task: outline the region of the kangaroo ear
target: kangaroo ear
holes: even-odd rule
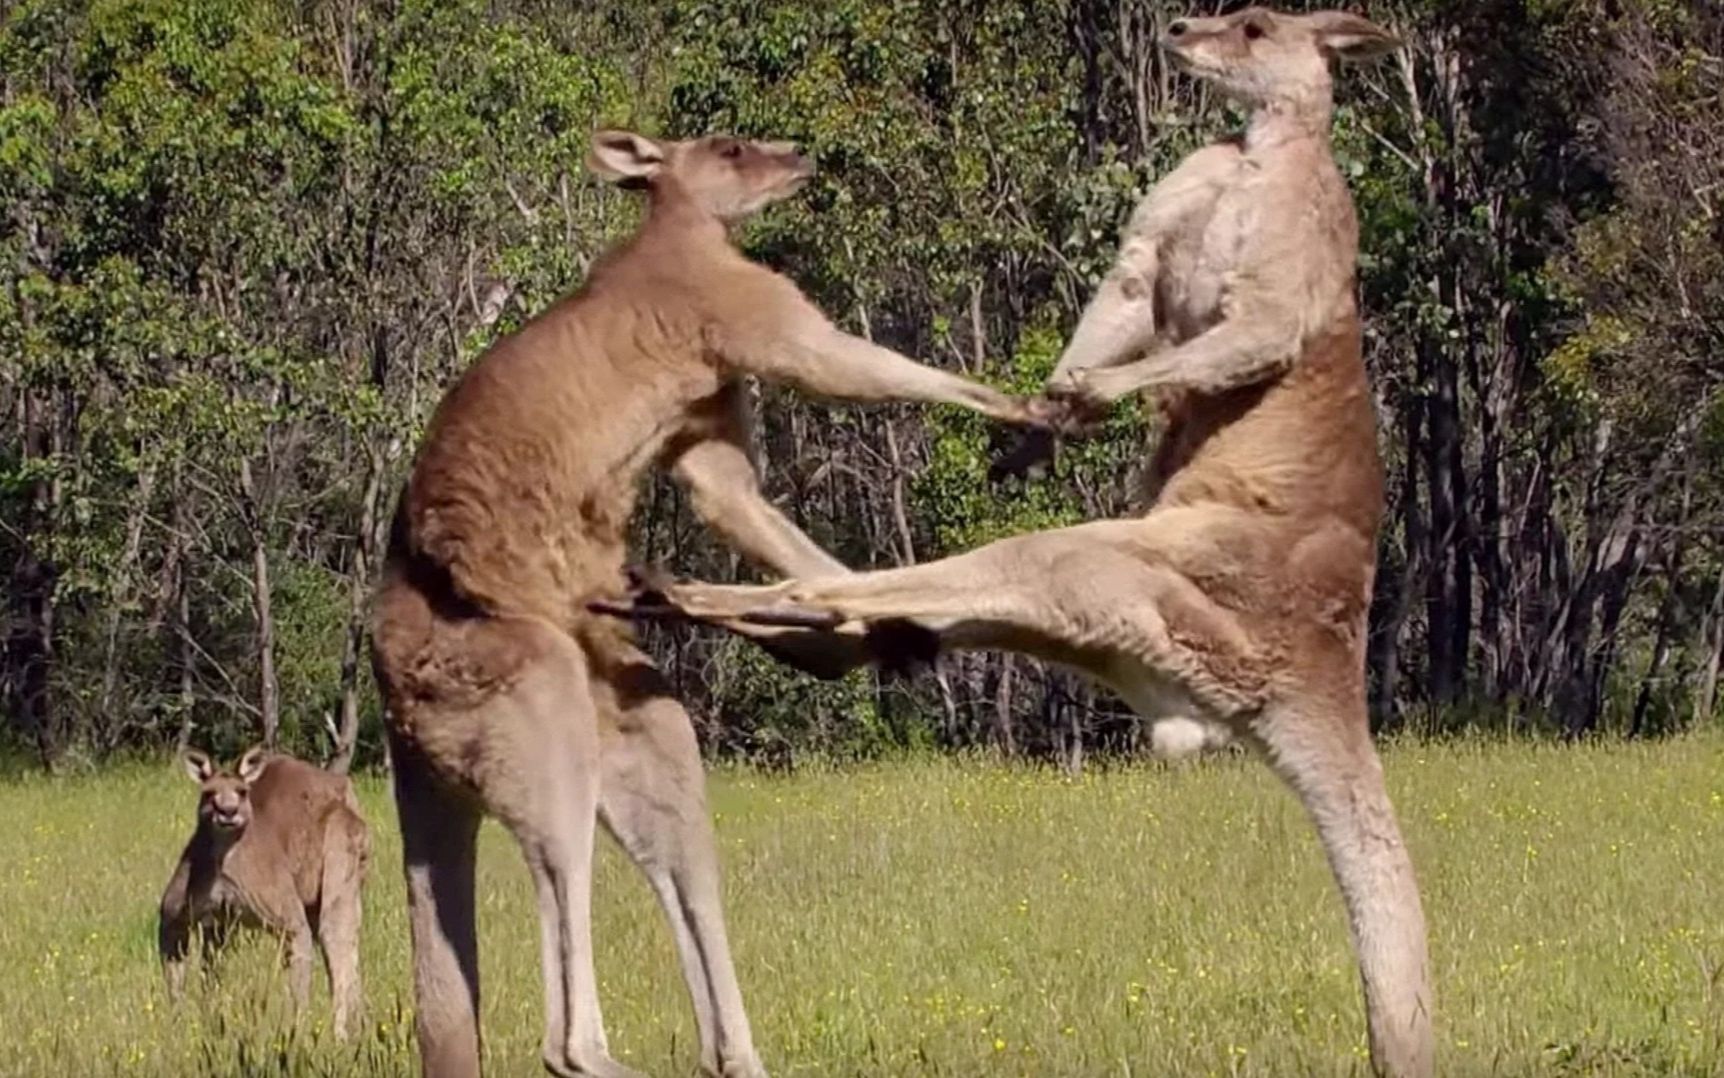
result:
[[[255,782],[262,772],[267,762],[266,757],[266,748],[262,745],[257,745],[247,750],[238,762],[236,770],[240,779],[248,784]]]
[[[595,133],[587,157],[587,166],[595,174],[609,182],[645,181],[658,173],[664,164],[666,156],[664,147],[653,140],[632,132],[617,130],[602,130]]]
[[[214,772],[214,767],[209,757],[199,750],[188,748],[181,753],[181,761],[188,775],[192,780],[200,785],[209,779]]]
[[[1401,47],[1402,43],[1397,36],[1362,17],[1341,11],[1319,11],[1305,17],[1315,36],[1318,46],[1326,55],[1348,61],[1363,61],[1387,54]]]

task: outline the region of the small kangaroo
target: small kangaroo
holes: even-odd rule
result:
[[[190,749],[183,754],[185,770],[200,788],[196,827],[161,898],[158,943],[170,996],[177,999],[182,992],[185,960],[193,930],[205,929],[203,956],[206,968],[235,925],[262,928],[283,937],[287,945],[290,987],[296,1006],[303,1008],[309,996],[314,944],[322,950],[331,986],[334,1034],[344,1038],[360,998],[359,942],[362,886],[369,859],[369,833],[348,779],[286,755],[269,754],[260,745],[247,751],[232,771],[218,769],[204,753]]]
[[[1245,133],[1198,150],[1157,183],[1130,218],[1115,267],[1087,306],[1047,387],[1080,417],[1139,390],[1153,390],[1168,423],[1150,467],[1152,504],[1143,516],[1011,537],[947,559],[905,569],[788,581],[768,587],[664,584],[637,613],[767,625],[836,626],[903,618],[935,631],[946,647],[1020,650],[1072,667],[1111,687],[1148,720],[1184,717],[1223,727],[1258,748],[1303,802],[1320,836],[1346,906],[1363,985],[1373,1066],[1382,1073],[1417,1078],[1432,1073],[1432,1007],[1425,925],[1418,888],[1369,732],[1363,659],[1384,485],[1354,289],[1358,235],[1353,201],[1331,154],[1332,61],[1380,55],[1399,45],[1392,35],[1362,18],[1333,11],[1296,15],[1251,8],[1222,16],[1169,23],[1160,44],[1181,69],[1215,84],[1253,110]]]
[[[541,921],[545,1064],[555,1075],[631,1076],[609,1053],[593,971],[590,894],[595,822],[601,820],[646,876],[669,921],[697,1022],[701,1068],[719,1078],[763,1076],[731,961],[698,748],[689,716],[624,624],[594,616],[587,605],[623,597],[626,530],[641,475],[659,465],[688,489],[694,512],[747,558],[781,576],[846,572],[764,498],[749,454],[743,376],[788,383],[819,396],[858,401],[910,400],[956,404],[1009,423],[1037,424],[1048,411],[837,330],[786,278],[745,258],[730,241],[729,226],[796,192],[813,170],[791,145],[718,136],[664,143],[627,131],[597,132],[588,165],[600,176],[646,193],[647,213],[637,233],[596,262],[583,287],[490,348],[448,392],[430,423],[398,507],[374,612],[371,653],[386,707],[409,898],[421,1064],[430,1078],[470,1078],[480,1072],[473,846],[482,812],[494,814],[516,837],[535,880]],[[836,633],[766,637],[779,654],[830,672],[869,657]]]

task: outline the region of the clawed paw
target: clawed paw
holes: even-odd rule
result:
[[[1046,387],[1042,399],[1059,432],[1070,434],[1082,433],[1092,429],[1106,417],[1111,401],[1101,383],[1106,372],[1092,370],[1080,370],[1067,373]]]

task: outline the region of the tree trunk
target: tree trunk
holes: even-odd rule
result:
[[[274,633],[268,559],[262,515],[259,509],[250,461],[244,459],[241,463],[241,481],[248,508],[247,512],[253,540],[253,603],[256,628],[256,645],[259,668],[259,710],[263,742],[273,748],[278,744],[279,722],[279,693],[274,660]]]
[[[1650,707],[1655,683],[1662,673],[1668,658],[1670,641],[1676,607],[1676,580],[1674,574],[1661,604],[1653,653],[1646,670],[1642,677],[1630,720],[1628,733],[1631,738],[1639,738],[1645,735],[1645,720]]]
[[[110,610],[106,628],[102,686],[99,699],[98,722],[110,723],[119,681],[119,635],[125,619],[127,602],[130,597],[132,573],[140,555],[143,527],[149,507],[154,478],[154,468],[146,466],[138,476],[137,485],[128,514],[125,542],[116,572],[115,584],[109,598]]]
[[[1374,731],[1391,729],[1398,721],[1398,691],[1401,641],[1416,590],[1424,556],[1425,530],[1419,500],[1418,477],[1421,431],[1419,400],[1410,394],[1401,419],[1408,443],[1398,506],[1403,540],[1403,561],[1395,578],[1379,577],[1373,598],[1372,624],[1367,643],[1370,678],[1370,719]]]
[[[1461,408],[1457,363],[1438,345],[1433,341],[1421,347],[1424,369],[1434,389],[1426,399],[1427,435],[1426,450],[1426,479],[1430,510],[1426,594],[1430,697],[1435,705],[1449,704],[1459,699],[1465,688],[1468,643],[1471,633],[1471,570],[1467,500],[1461,433]]]
[[[1702,636],[1704,644],[1704,658],[1695,697],[1695,720],[1701,723],[1709,721],[1716,713],[1720,672],[1724,665],[1724,568],[1721,568],[1709,607]]]
[[[361,507],[361,518],[350,578],[348,615],[341,668],[341,695],[333,755],[329,767],[337,773],[346,774],[352,765],[358,733],[359,717],[358,683],[366,622],[366,609],[371,587],[371,567],[374,562],[377,512],[385,466],[382,453],[373,447],[369,453],[369,471]]]
[[[182,753],[190,746],[194,729],[195,699],[195,649],[192,642],[190,580],[189,573],[182,571],[178,579],[178,591],[175,621],[176,627],[180,725],[176,741],[176,750]]]
[[[1637,692],[1629,723],[1629,737],[1642,737],[1656,682],[1662,674],[1668,658],[1677,615],[1681,606],[1680,595],[1693,502],[1694,463],[1691,457],[1683,478],[1680,506],[1674,525],[1674,537],[1665,570],[1665,593],[1659,607],[1653,651]]]
[[[22,733],[35,743],[41,765],[51,769],[58,760],[61,749],[54,720],[51,687],[55,639],[54,568],[26,548],[15,563],[10,582],[12,600],[17,613],[14,628],[7,643],[7,657],[15,685],[18,721]]]

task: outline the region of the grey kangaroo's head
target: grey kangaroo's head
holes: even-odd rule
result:
[[[594,135],[587,159],[588,168],[600,177],[623,186],[657,191],[673,189],[720,220],[735,223],[795,193],[813,173],[812,163],[787,142],[750,141],[726,135],[713,135],[686,141],[658,141],[629,131],[601,130]]]
[[[267,761],[264,746],[254,746],[245,753],[231,770],[218,768],[205,753],[189,748],[183,755],[183,762],[188,774],[200,787],[198,819],[218,833],[236,835],[244,830],[252,819],[251,787],[262,772]]]
[[[1361,17],[1338,11],[1322,11],[1299,15],[1252,7],[1223,16],[1181,18],[1169,23],[1159,42],[1178,66],[1196,77],[1212,82],[1231,96],[1247,104],[1260,105],[1280,100],[1300,101],[1331,95],[1331,61],[1368,59],[1394,50],[1401,44],[1394,35]]]

